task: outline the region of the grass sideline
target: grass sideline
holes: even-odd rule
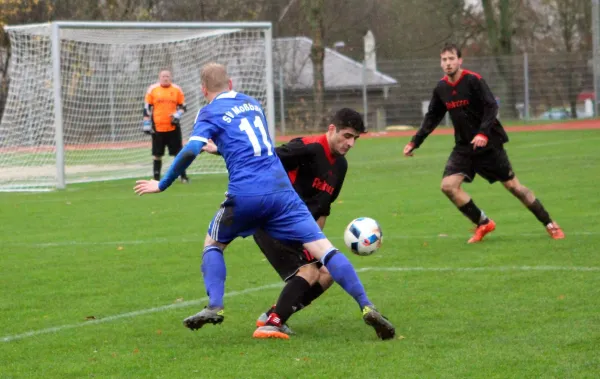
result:
[[[490,186],[480,178],[466,187],[477,203],[499,224],[497,230],[481,245],[467,245],[470,225],[439,191],[442,168],[452,146],[452,136],[431,136],[412,159],[400,157],[405,138],[361,139],[350,154],[347,181],[324,231],[341,247],[343,227],[353,218],[366,215],[377,219],[385,232],[382,250],[370,257],[351,256],[372,299],[397,326],[399,339],[382,343],[362,321],[356,305],[337,286],[289,322],[298,334],[289,341],[258,341],[251,338],[255,318],[277,299],[280,280],[250,240],[238,240],[225,252],[228,268],[226,321],[191,333],[180,324],[183,318],[201,309],[205,295],[199,270],[201,248],[206,228],[226,189],[225,175],[193,177],[189,187],[177,183],[165,194],[135,198],[132,180],[69,186],[67,190],[48,193],[0,193],[0,222],[2,226],[0,326],[0,378],[150,377],[155,378],[273,378],[373,377],[384,378],[462,377],[479,378],[596,377],[600,367],[597,350],[600,339],[600,290],[598,275],[600,256],[600,201],[596,193],[600,171],[599,132],[595,130],[513,133],[507,148],[516,173],[540,198],[568,235],[564,241],[551,241],[534,217],[499,185]]]

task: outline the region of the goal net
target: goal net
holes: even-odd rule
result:
[[[144,96],[148,87],[157,81],[161,68],[171,69],[174,83],[181,87],[186,97],[187,111],[181,121],[184,142],[190,134],[197,111],[205,104],[201,90],[200,70],[203,64],[213,61],[225,64],[237,90],[252,96],[263,103],[270,122],[273,117],[271,65],[271,37],[270,24],[246,23],[74,23],[61,22],[5,28],[10,38],[9,85],[7,99],[0,121],[0,191],[50,190],[71,183],[138,177],[151,178],[152,172],[151,139],[141,129]],[[222,158],[202,153],[187,171],[192,174],[226,172]],[[172,158],[164,156],[163,174]],[[268,123],[273,137],[273,122]]]

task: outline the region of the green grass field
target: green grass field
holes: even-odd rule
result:
[[[289,321],[297,335],[288,340],[252,340],[255,318],[276,300],[282,283],[250,239],[235,241],[226,252],[228,273],[225,323],[192,332],[182,326],[182,319],[202,309],[206,302],[199,266],[205,230],[226,189],[226,175],[196,176],[188,187],[177,183],[164,194],[134,197],[132,180],[69,186],[65,191],[46,193],[0,193],[0,286],[0,378],[401,378],[597,378],[600,372],[600,166],[600,130],[513,133],[507,148],[516,173],[524,184],[533,189],[567,234],[566,240],[552,241],[534,217],[500,185],[491,186],[480,178],[466,187],[480,207],[498,223],[497,230],[478,245],[466,245],[471,225],[438,190],[443,166],[452,146],[451,136],[431,136],[412,160],[400,156],[407,138],[361,140],[349,155],[349,170],[345,186],[324,231],[341,248],[343,229],[350,220],[361,215],[378,219],[385,233],[383,248],[371,257],[351,256],[373,301],[396,324],[399,339],[382,343],[362,321],[358,306],[337,286]]]

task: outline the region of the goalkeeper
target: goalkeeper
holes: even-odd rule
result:
[[[164,69],[159,72],[159,81],[149,86],[145,96],[145,103],[144,107],[142,129],[144,133],[151,135],[152,139],[153,171],[154,180],[160,180],[162,163],[162,158],[165,152],[165,147],[168,148],[170,156],[176,156],[183,147],[182,140],[182,133],[180,125],[182,115],[186,110],[185,97],[181,88],[172,82],[172,76],[169,70]],[[180,176],[182,183],[190,183],[185,171]]]

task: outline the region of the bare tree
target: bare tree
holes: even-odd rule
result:
[[[513,51],[514,16],[518,7],[509,0],[482,0],[484,15],[488,38],[489,45],[494,55],[499,74],[503,79],[506,86],[506,97],[503,101],[505,102],[506,106],[505,110],[508,114],[509,118],[518,118],[518,112],[516,108],[516,83],[513,82],[511,74],[513,63],[512,57]]]
[[[428,1],[412,0],[378,0],[370,13],[366,13],[363,17],[367,20],[368,26],[377,38],[377,55],[382,59],[397,59],[409,57],[430,57],[437,54],[445,41],[451,40],[461,45],[471,38],[470,34],[475,30],[469,27],[470,22],[464,0],[432,0]]]
[[[251,7],[247,1],[241,0],[180,0],[176,1],[168,0],[155,0],[156,5],[152,9],[152,13],[155,19],[161,21],[264,21],[269,9],[279,0],[259,0],[253,1]]]
[[[303,0],[303,4],[306,14],[306,19],[311,29],[312,45],[310,54],[313,67],[313,87],[314,119],[314,124],[320,124],[324,116],[325,105],[324,88],[325,83],[324,74],[324,60],[325,56],[324,37],[324,0]]]
[[[544,0],[543,4],[547,7],[544,11],[548,16],[548,28],[551,32],[549,34],[554,41],[553,45],[558,48],[557,50],[565,52],[566,57],[562,69],[565,74],[562,77],[563,87],[565,90],[571,116],[573,118],[577,118],[577,97],[583,88],[583,79],[574,69],[574,63],[585,59],[581,54],[582,49],[587,53],[591,47],[591,2],[587,0]]]
[[[312,108],[309,119],[313,126],[321,124],[326,115],[324,62],[326,47],[331,46],[337,41],[348,41],[350,37],[360,37],[360,43],[357,58],[362,59],[362,36],[368,27],[365,17],[373,7],[374,1],[354,0],[286,0],[271,11],[279,10],[279,16],[274,22],[279,36],[309,36],[312,41],[310,53],[310,61],[312,65],[313,80],[312,101]]]

